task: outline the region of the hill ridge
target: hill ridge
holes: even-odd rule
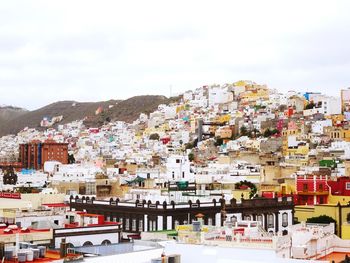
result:
[[[150,113],[157,109],[159,104],[168,104],[171,100],[164,96],[160,95],[139,95],[123,100],[116,100],[112,99],[107,101],[89,102],[80,102],[72,100],[57,101],[35,110],[23,112],[17,116],[0,119],[0,136],[11,134],[16,134],[26,127],[35,128],[41,130],[46,129],[40,126],[41,120],[45,117],[52,118],[56,116],[64,116],[60,124],[68,123],[77,120],[89,119],[88,121],[83,123],[89,126],[101,126],[105,121],[116,120],[131,122],[137,119],[141,113]],[[104,114],[96,114],[96,112],[99,108],[103,109]]]

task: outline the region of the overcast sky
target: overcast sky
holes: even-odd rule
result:
[[[242,79],[248,79],[282,91],[294,90],[303,91],[320,91],[338,96],[340,89],[350,86],[350,1],[280,1],[246,1],[165,1],[144,0],[140,1],[63,0],[23,1],[9,0],[0,3],[0,104],[9,104],[34,109],[59,100],[95,101],[113,99],[124,99],[135,95],[158,94],[169,96],[171,88],[173,94],[196,88],[206,84],[233,82]]]

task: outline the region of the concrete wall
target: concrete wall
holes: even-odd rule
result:
[[[112,244],[117,243],[119,243],[119,234],[117,233],[109,233],[105,234],[86,235],[74,236],[70,236],[66,237],[66,243],[72,243],[74,247],[78,247],[82,246],[85,242],[89,241],[94,245],[101,245],[101,243],[105,240],[109,240]],[[55,248],[59,248],[60,247],[61,239],[63,238],[59,237],[61,238],[55,238]]]
[[[21,195],[21,199],[24,201],[30,201],[32,204],[32,208],[35,209],[36,209],[43,204],[63,203],[64,202],[65,194],[42,194],[38,193],[40,194],[23,194]]]

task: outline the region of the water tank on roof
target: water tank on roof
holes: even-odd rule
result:
[[[188,181],[180,181],[176,183],[178,188],[180,189],[178,190],[184,190],[188,188],[188,183],[189,185]]]
[[[192,224],[194,233],[195,232],[200,232],[201,230],[201,223],[199,221],[196,221],[192,222]]]

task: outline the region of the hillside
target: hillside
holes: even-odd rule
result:
[[[58,124],[63,124],[77,120],[86,119],[85,125],[89,127],[102,125],[104,121],[117,120],[131,122],[138,118],[140,113],[149,113],[157,109],[159,104],[167,104],[170,100],[163,96],[154,96],[148,95],[146,96],[136,96],[123,101],[119,101],[113,100],[97,102],[85,102],[63,101],[54,103],[33,111],[28,111],[18,116],[8,119],[0,120],[0,136],[17,133],[26,127],[41,129],[44,129],[40,125],[40,121],[45,117],[63,116],[63,120]],[[100,106],[104,111],[96,116],[95,112]]]
[[[13,119],[22,115],[28,112],[27,110],[21,108],[10,106],[0,106],[0,124],[6,121]]]

